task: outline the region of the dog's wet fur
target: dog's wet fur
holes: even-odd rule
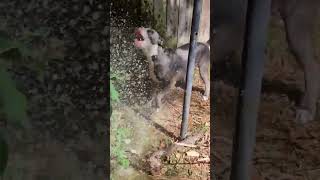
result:
[[[162,99],[167,93],[179,83],[180,86],[185,84],[187,69],[189,46],[189,44],[185,44],[181,46],[176,49],[164,48],[161,46],[163,41],[158,33],[154,29],[141,27],[136,29],[135,36],[136,34],[135,46],[143,51],[148,60],[149,66],[149,73],[152,80],[157,83],[161,85],[162,88],[161,91],[156,94],[154,98],[157,108],[160,108]],[[203,95],[203,100],[208,100],[210,91],[210,81],[209,77],[210,63],[210,48],[208,44],[210,40],[206,43],[202,43],[198,42],[196,48],[196,52],[195,63],[199,67],[200,75],[205,85],[205,89]]]

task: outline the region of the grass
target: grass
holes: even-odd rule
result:
[[[119,127],[119,122],[121,121],[122,113],[119,111],[115,112],[114,109],[111,118],[111,148],[110,146],[111,152],[111,157],[115,159],[118,165],[124,168],[128,168],[130,163],[128,158],[126,155],[125,149],[124,144],[125,146],[125,140],[130,136],[130,132],[129,128],[123,127]],[[118,73],[114,73],[111,75],[110,82],[110,90],[111,104],[114,108],[115,107],[119,104],[121,98],[119,93],[114,85],[114,83],[116,83],[120,81],[122,81],[122,79]]]

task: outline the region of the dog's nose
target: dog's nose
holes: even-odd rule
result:
[[[135,27],[135,32],[137,32],[141,31],[142,27],[137,27],[136,29]]]
[[[135,28],[135,32],[134,30],[135,34],[139,33],[139,28]]]

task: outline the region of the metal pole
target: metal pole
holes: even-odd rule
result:
[[[191,100],[192,86],[193,75],[195,64],[195,53],[199,28],[201,12],[202,8],[202,0],[194,0],[193,14],[192,21],[189,50],[188,59],[187,71],[186,84],[186,90],[184,96],[183,116],[181,125],[181,129],[180,133],[181,139],[185,139],[188,127],[188,123],[190,104]]]
[[[242,82],[239,94],[239,101],[236,120],[236,128],[234,138],[232,161],[232,166],[230,180],[250,180],[250,172],[253,152],[255,144],[256,128],[256,122],[258,113],[258,109],[260,101],[261,88],[264,69],[265,55],[264,53],[266,44],[267,29],[271,8],[271,0],[248,0],[245,40],[242,59],[243,61],[244,73],[242,77]]]

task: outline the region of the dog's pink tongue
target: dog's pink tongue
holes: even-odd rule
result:
[[[141,44],[143,42],[136,39],[134,41],[134,45],[139,48],[141,47]]]

